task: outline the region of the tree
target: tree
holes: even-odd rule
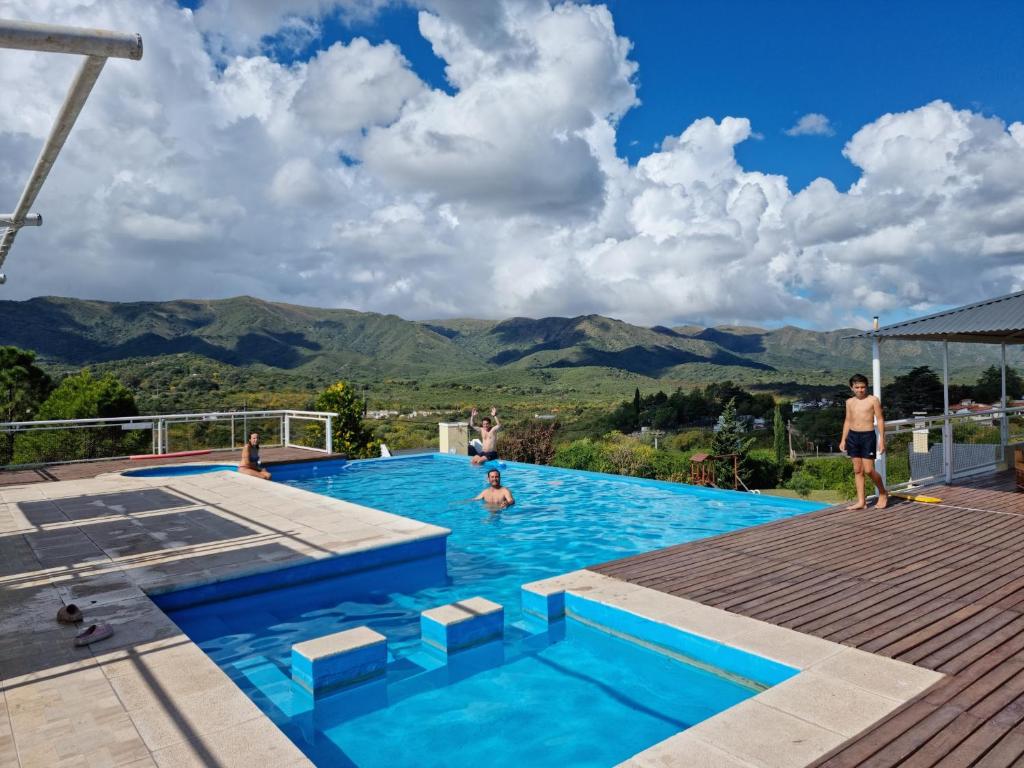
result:
[[[1002,375],[999,367],[994,365],[983,371],[976,384],[973,388],[973,398],[978,402],[988,404],[996,404],[1000,401],[1002,384],[1001,379]],[[1024,382],[1019,374],[1011,367],[1006,368],[1006,389],[1008,399],[1016,399],[1024,394]]]
[[[920,366],[903,375],[896,377],[893,383],[885,389],[887,418],[906,418],[912,416],[915,411],[921,411],[931,414],[940,413],[943,408],[943,384],[937,374],[928,366]]]
[[[635,391],[634,400],[634,412],[635,428],[639,430],[641,414],[641,395],[638,386]]]
[[[125,431],[117,426],[31,432],[23,435],[19,440],[15,452],[15,463],[28,463],[77,460],[109,457],[128,454],[140,450],[146,443],[145,433],[138,431]],[[66,377],[50,394],[40,407],[36,416],[37,420],[81,419],[104,418],[139,415],[132,392],[110,374],[96,379],[87,369],[77,374]]]
[[[744,425],[737,417],[737,413],[735,399],[729,399],[719,419],[717,430],[714,434],[711,447],[712,454],[718,456],[727,456],[734,453],[738,457],[736,467],[741,479],[745,481],[750,477],[746,461],[753,440],[747,437]],[[715,465],[716,483],[721,487],[729,487],[732,483],[734,467],[733,459],[729,457],[716,460]]]
[[[347,382],[339,381],[320,393],[315,400],[315,409],[336,414],[332,427],[332,447],[335,452],[344,454],[350,458],[366,458],[374,455],[380,447],[362,421],[362,400],[355,388]]]
[[[48,396],[53,387],[51,379],[42,369],[35,365],[35,352],[11,346],[0,346],[0,421],[24,421],[31,420],[39,406]],[[13,460],[15,433],[0,435],[0,465],[8,464]]]
[[[780,406],[776,405],[774,409],[773,422],[773,444],[774,456],[780,472],[784,463],[786,456],[786,434]]]

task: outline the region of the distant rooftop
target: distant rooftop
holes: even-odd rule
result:
[[[1007,295],[882,327],[877,330],[864,332],[849,338],[868,338],[872,337],[926,341],[951,341],[973,343],[991,343],[1024,344],[1024,291]]]

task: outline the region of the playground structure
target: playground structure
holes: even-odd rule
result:
[[[732,489],[737,490],[748,490],[739,475],[739,455],[734,453],[715,455],[711,455],[704,453],[695,453],[691,458],[690,484],[709,487],[719,487],[716,475],[716,463],[732,459]]]
[[[137,34],[0,19],[0,48],[82,55],[84,59],[72,82],[28,180],[12,213],[0,214],[0,271],[1,270],[21,227],[42,226],[42,215],[30,212],[46,180],[108,58],[142,59],[143,50],[141,35]],[[0,272],[0,284],[6,283],[6,274]]]

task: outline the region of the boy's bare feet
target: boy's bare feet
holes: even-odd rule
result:
[[[866,502],[859,502],[847,508],[849,510],[859,510],[866,509]]]
[[[889,501],[889,497],[888,493],[879,492],[878,496],[878,500],[876,504],[876,509],[883,509],[887,507]]]

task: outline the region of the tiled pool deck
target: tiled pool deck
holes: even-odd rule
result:
[[[337,554],[445,536],[447,530],[230,472],[165,479],[125,478],[119,475],[0,488],[0,766],[63,768],[67,766],[310,766],[302,754],[217,667],[146,595],[324,559]],[[86,623],[107,622],[115,626],[115,636],[83,649],[72,646],[77,628],[56,624],[57,607],[70,601],[84,608]]]
[[[445,530],[295,489],[228,473],[161,479],[131,479],[111,474],[90,479],[0,487],[0,766],[195,766],[309,765],[304,756],[145,595],[324,559],[337,554],[444,536]],[[691,575],[692,584],[715,583],[716,565],[695,566],[685,554],[706,548],[720,560],[717,541],[755,540],[790,526],[793,531],[781,561],[736,569],[730,582],[701,598],[641,581],[652,572],[649,556],[601,568],[607,576],[584,570],[561,578],[565,589],[801,669],[801,674],[634,757],[630,766],[762,766],[805,766],[872,733],[947,685],[946,675],[761,620],[722,609],[723,596],[743,582],[772,591],[767,575],[788,568],[783,559],[798,557],[806,524],[820,533],[825,519],[840,537],[853,518],[828,510],[664,551],[669,572]],[[75,629],[55,624],[54,615],[62,601],[84,606],[87,622],[107,621],[116,626],[114,637],[82,650],[71,645]],[[899,505],[884,517],[896,526],[911,505]],[[916,570],[913,563],[899,567],[889,579],[906,578]],[[938,512],[942,530],[949,530],[949,514]]]

